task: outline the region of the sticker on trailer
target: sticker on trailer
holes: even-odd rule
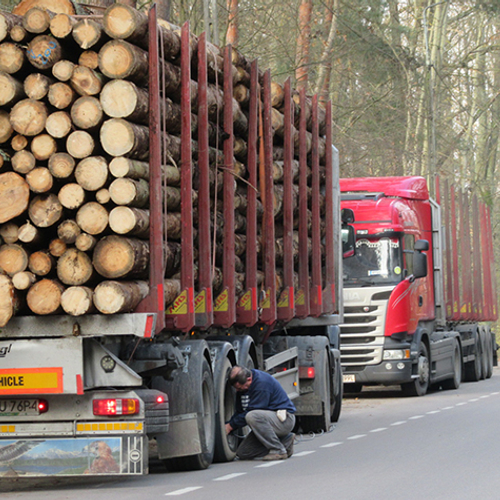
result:
[[[38,368],[0,369],[0,395],[19,394],[52,394],[63,393],[63,371],[62,367],[54,367],[52,368]]]
[[[228,291],[226,288],[216,299],[214,307],[214,311],[217,312],[226,312],[229,310],[228,295]]]
[[[36,439],[0,440],[0,477],[10,475],[14,472],[21,477],[99,475],[115,475],[119,474],[134,475],[143,474],[144,449],[142,437],[107,437],[97,438],[46,439]]]
[[[179,315],[186,315],[188,311],[187,304],[188,299],[187,290],[184,290],[175,300],[172,305],[168,309],[166,314]]]

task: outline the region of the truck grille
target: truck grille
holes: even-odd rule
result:
[[[342,366],[346,368],[346,372],[359,370],[368,365],[375,365],[381,363],[383,354],[385,317],[387,306],[387,300],[372,302],[372,296],[381,289],[358,289],[356,304],[348,300],[348,304],[344,309],[344,323],[340,326],[341,356]]]

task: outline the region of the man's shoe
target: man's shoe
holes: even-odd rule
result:
[[[282,453],[284,454],[278,453],[270,453],[268,454],[261,459],[264,461],[274,461],[286,459],[288,458],[287,453]]]

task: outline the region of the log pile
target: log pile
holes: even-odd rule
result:
[[[5,326],[14,314],[111,314],[132,311],[148,293],[149,235],[149,119],[147,15],[122,4],[114,4],[100,17],[77,17],[64,13],[53,14],[36,6],[21,15],[0,13],[0,263],[0,327]],[[161,100],[162,118],[168,131],[161,139],[168,149],[169,164],[163,166],[165,209],[166,244],[165,303],[170,304],[180,292],[179,276],[181,257],[180,173],[178,167],[181,155],[180,118],[180,35],[177,28],[160,20],[163,62],[167,76],[165,93]],[[232,70],[234,90],[233,104],[235,172],[237,294],[244,291],[246,191],[246,168],[248,128],[249,63],[234,51]],[[211,46],[208,55],[208,97],[212,195],[212,229],[220,243],[224,223],[221,206],[222,173],[223,121],[223,59],[220,50]],[[280,226],[282,217],[283,141],[283,88],[273,83],[274,178],[275,216],[277,231],[276,251],[278,263],[282,260]],[[197,82],[192,80],[193,202],[196,206],[197,108]],[[214,295],[220,291],[222,280],[222,254],[215,249]],[[295,180],[298,184],[298,133],[295,129]],[[325,141],[320,140],[320,157],[324,158]],[[192,45],[196,48],[197,38],[192,36]],[[311,134],[309,130],[307,141],[310,148]],[[262,208],[259,204],[258,210],[261,221]]]

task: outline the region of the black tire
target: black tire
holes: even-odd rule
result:
[[[235,458],[238,445],[238,438],[232,434],[227,435],[225,429],[225,424],[235,412],[235,396],[234,391],[229,383],[229,376],[232,368],[232,364],[228,358],[224,358],[219,378],[216,384],[215,390],[218,394],[218,407],[216,410],[216,417],[214,462],[226,462],[231,461]]]
[[[492,336],[488,328],[486,331],[486,336],[487,358],[487,367],[485,377],[487,379],[491,378],[491,377],[493,373],[493,348],[494,350]]]
[[[465,381],[471,381],[476,382],[482,379],[482,362],[481,341],[480,337],[479,332],[476,338],[475,349],[475,357],[473,361],[468,362],[465,366]]]
[[[458,341],[455,341],[454,344],[453,360],[452,361],[454,369],[453,378],[446,380],[441,383],[441,387],[446,390],[455,390],[459,388],[462,377],[462,359],[460,347]]]
[[[343,392],[347,394],[356,394],[361,392],[363,387],[364,386],[360,383],[344,383],[343,386]]]
[[[486,377],[487,372],[488,368],[488,360],[487,358],[488,354],[487,350],[488,351],[486,343],[486,337],[485,332],[483,328],[480,328],[481,352],[481,380],[485,379]]]
[[[427,346],[424,342],[421,342],[419,347],[418,360],[418,377],[411,382],[400,385],[404,395],[409,397],[422,396],[426,394],[430,383],[430,363]]]
[[[343,393],[343,379],[341,367],[340,362],[338,362],[335,372],[335,376],[337,384],[333,383],[332,392],[332,402],[330,411],[331,415],[331,422],[338,422],[340,415],[342,407]]]
[[[199,383],[200,395],[202,406],[202,411],[198,418],[198,426],[201,440],[202,452],[196,455],[167,459],[163,461],[167,469],[172,472],[178,471],[201,470],[208,468],[212,462],[214,454],[215,424],[214,388],[211,370],[208,361],[204,358]]]
[[[330,428],[331,422],[331,376],[330,364],[328,359],[328,355],[326,352],[325,355],[324,369],[323,371],[325,394],[323,394],[322,413],[321,415],[309,415],[301,416],[300,419],[301,425],[303,432],[328,432]]]

